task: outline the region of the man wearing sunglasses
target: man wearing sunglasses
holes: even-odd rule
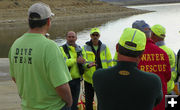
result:
[[[84,83],[85,87],[85,104],[86,110],[93,110],[93,103],[94,93],[94,89],[92,85],[92,77],[94,73],[97,69],[104,68],[108,68],[112,66],[113,64],[111,54],[109,48],[99,40],[100,36],[100,30],[97,28],[92,28],[90,32],[90,34],[91,40],[85,43],[87,44],[82,48],[85,50],[86,54],[87,63],[91,63],[93,62],[97,65],[90,68],[88,67],[90,69],[85,70],[83,77],[85,81]]]

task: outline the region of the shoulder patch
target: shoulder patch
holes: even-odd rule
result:
[[[119,71],[120,76],[121,75],[122,75],[126,76],[131,74],[127,71]]]

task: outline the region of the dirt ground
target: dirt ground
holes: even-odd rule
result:
[[[117,13],[124,13],[124,16],[126,16],[126,13],[136,14],[139,13],[143,13],[138,10],[134,10],[126,8],[121,6],[109,4],[104,2],[95,1],[91,3],[89,2],[83,2],[86,0],[0,0],[0,22],[2,23],[25,22],[27,17],[27,11],[30,6],[34,3],[38,2],[39,1],[49,4],[49,5],[51,8],[53,13],[55,13],[55,19],[58,19],[69,16],[80,16],[92,14]]]
[[[7,81],[0,81],[0,110],[21,110],[20,103],[20,99],[18,95],[16,86],[14,82],[9,80]]]
[[[76,32],[82,31],[82,30],[94,27],[99,26],[108,22],[109,21],[137,14],[139,14],[147,12],[147,11],[142,10],[132,9],[120,6],[121,5],[114,5],[103,2],[98,1],[90,2],[84,2],[87,1],[92,1],[90,0],[0,0],[0,53],[0,57],[5,58],[7,58],[8,53],[9,49],[14,41],[15,40],[25,32],[26,32],[28,28],[27,21],[27,13],[28,9],[32,4],[40,1],[49,4],[55,16],[53,17],[51,29],[49,31],[51,39],[55,39],[59,37],[64,37],[69,30],[72,30]]]

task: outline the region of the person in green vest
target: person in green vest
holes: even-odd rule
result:
[[[73,104],[71,108],[71,110],[78,110],[77,106],[78,102],[79,95],[80,91],[80,81],[82,80],[81,78],[84,73],[84,69],[86,69],[88,65],[88,67],[91,67],[96,64],[92,63],[93,64],[87,64],[86,61],[86,56],[85,52],[80,46],[76,44],[77,36],[77,34],[73,31],[69,31],[66,36],[66,43],[60,47],[60,48],[62,52],[66,63],[69,69],[72,79],[69,83],[71,90],[73,100]]]
[[[100,36],[100,32],[99,28],[92,28],[90,32],[90,34],[91,40],[87,42],[86,43],[83,47],[84,51],[85,50],[87,62],[90,63],[94,63],[97,65],[85,70],[84,76],[83,74],[85,89],[85,106],[86,110],[93,110],[93,105],[94,93],[94,89],[92,83],[92,77],[95,71],[101,68],[108,68],[113,66],[113,64],[111,54],[109,48],[99,40]]]
[[[155,25],[151,27],[152,34],[151,38],[155,43],[158,46],[162,49],[168,54],[170,66],[171,66],[171,78],[169,82],[168,80],[167,86],[167,90],[168,94],[172,94],[171,93],[173,90],[175,86],[175,82],[174,82],[177,76],[177,68],[176,63],[177,65],[177,60],[175,52],[170,48],[165,45],[166,31],[166,30],[162,25],[158,24]]]
[[[40,2],[41,3],[36,3],[31,6],[28,11],[28,16],[29,30],[15,41],[12,46],[9,52],[10,74],[14,82],[16,83],[19,95],[21,99],[21,104],[22,110],[69,110],[72,104],[72,98],[70,88],[68,83],[71,79],[70,74],[66,65],[62,54],[60,50],[55,42],[46,38],[45,35],[48,31],[51,25],[51,17],[54,15],[48,5]]]

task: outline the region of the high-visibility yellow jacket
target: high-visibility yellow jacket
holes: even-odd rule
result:
[[[113,66],[113,64],[111,54],[109,49],[104,43],[103,45],[100,41],[101,44],[100,49],[100,53],[101,67],[104,68],[108,68]],[[92,49],[92,46],[88,45],[88,43],[86,43],[86,44],[83,48],[86,54],[87,63],[95,62],[96,60],[96,64],[97,63],[96,59],[95,61],[96,57]],[[84,80],[87,82],[92,84],[92,77],[95,71],[96,71],[96,67],[94,66],[90,68],[85,70],[85,72],[83,76]]]
[[[60,47],[60,48],[62,52],[66,63],[69,68],[70,66],[70,71],[72,79],[76,79],[81,77],[81,75],[80,75],[77,63],[77,51],[82,51],[83,58],[85,59],[86,57],[85,53],[80,46],[76,45],[76,48],[72,46],[70,46],[66,43],[65,45],[69,46],[68,47],[69,53],[71,57],[71,58],[68,59],[68,57],[65,52],[63,48],[64,47]],[[84,65],[83,67],[85,68],[87,66]]]
[[[174,51],[166,46],[164,41],[158,41],[160,42],[156,42],[156,45],[160,47],[162,49],[168,54],[170,66],[171,66],[171,79],[168,81],[167,86],[167,92],[169,93],[173,90],[175,85],[174,82],[177,76],[177,65],[176,67],[177,62],[176,53],[175,55]]]
[[[118,60],[118,52],[116,50],[113,60],[113,65],[116,65]]]

